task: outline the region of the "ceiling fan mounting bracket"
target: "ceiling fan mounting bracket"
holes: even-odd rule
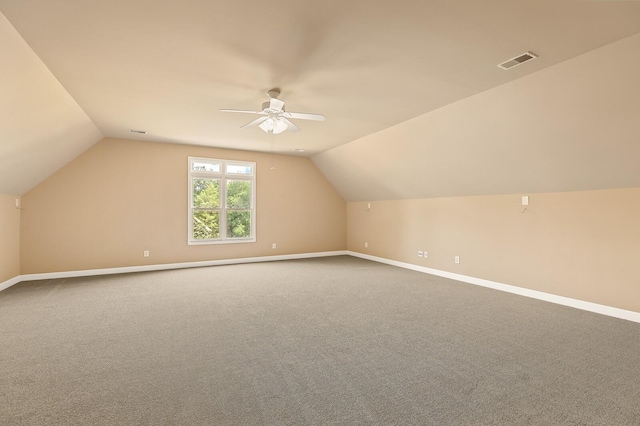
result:
[[[268,91],[267,93],[270,98],[274,98],[277,99],[281,93],[281,89],[276,87]]]

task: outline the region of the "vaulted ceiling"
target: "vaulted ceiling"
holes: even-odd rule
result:
[[[618,51],[612,46],[636,49],[634,34],[640,33],[640,1],[489,0],[307,1],[137,0],[86,1],[82,0],[0,0],[0,86],[4,95],[0,102],[0,193],[22,194],[104,136],[254,150],[270,150],[271,138],[257,128],[240,129],[249,116],[220,113],[220,108],[259,109],[271,87],[280,87],[288,110],[325,114],[327,122],[297,122],[303,131],[275,136],[276,149],[286,154],[303,147],[347,200],[572,189],[634,185],[634,172],[578,185],[590,160],[609,154],[608,168],[619,159],[601,146],[605,139],[625,141],[611,146],[631,155],[637,102],[619,90],[630,85],[629,93],[637,94],[637,84],[628,71],[639,64],[631,50]],[[507,72],[495,65],[529,49],[540,57]],[[585,101],[605,105],[582,117],[590,124],[583,133],[572,132]],[[558,164],[574,156],[582,168],[560,174]],[[487,169],[500,171],[484,179],[460,178],[463,171],[485,174]],[[581,137],[605,131],[614,133],[580,146]],[[526,167],[537,167],[540,173],[513,166],[512,161],[534,158]],[[407,168],[424,170],[425,181],[406,173]],[[522,126],[547,129],[542,133],[530,133]],[[129,129],[147,130],[147,135],[130,134]],[[613,84],[614,97],[601,83]],[[609,123],[594,129],[594,119]],[[602,65],[595,71],[580,67]],[[559,184],[548,184],[557,174]],[[594,97],[587,95],[596,86]]]

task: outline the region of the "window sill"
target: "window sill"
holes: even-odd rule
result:
[[[188,245],[210,245],[229,244],[252,243],[256,242],[256,238],[249,238],[247,239],[237,239],[215,240],[190,241],[188,241]]]

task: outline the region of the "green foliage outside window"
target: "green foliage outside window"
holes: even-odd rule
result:
[[[217,179],[192,179],[193,187],[194,202],[193,207],[204,208],[218,208],[220,205],[220,181]]]
[[[227,180],[227,208],[232,209],[249,209],[251,206],[251,182],[242,180]],[[245,238],[251,236],[251,215],[249,210],[228,210],[227,215],[227,237],[232,238]]]
[[[213,208],[218,209],[220,205],[220,181],[216,179],[197,178],[192,180],[193,188],[193,208]],[[220,238],[220,210],[194,210],[193,215],[193,235],[196,240]],[[228,209],[251,209],[251,182],[242,180],[227,180],[227,198],[226,203]],[[251,210],[227,210],[227,238],[246,238],[251,236]]]
[[[251,220],[250,211],[228,211],[227,218],[227,237],[234,238],[245,238],[251,236]]]
[[[194,238],[199,240],[204,239],[214,239],[220,237],[219,222],[219,211],[202,210],[200,211],[194,211],[193,222],[193,228]]]
[[[251,182],[242,180],[227,180],[227,208],[237,209],[238,208],[251,208]]]

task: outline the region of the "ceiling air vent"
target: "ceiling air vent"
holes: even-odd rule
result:
[[[537,56],[530,52],[526,52],[518,56],[508,60],[496,66],[505,70],[508,70],[523,63],[531,60],[537,58]]]
[[[143,130],[131,129],[127,130],[131,133],[144,134],[148,133],[147,132]]]

